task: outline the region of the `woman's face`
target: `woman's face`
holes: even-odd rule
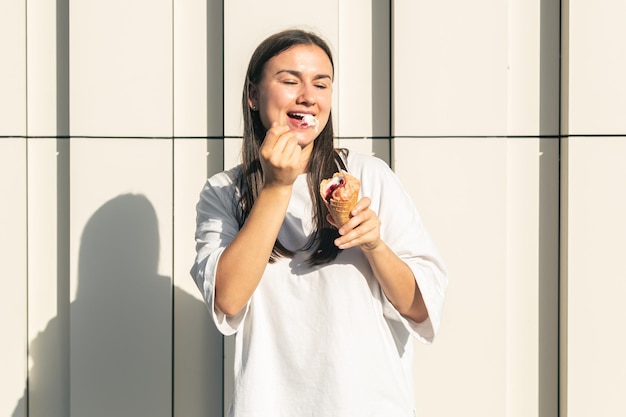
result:
[[[261,81],[251,87],[249,97],[249,106],[258,110],[262,123],[267,130],[275,121],[280,125],[289,126],[296,136],[301,147],[305,147],[311,144],[326,125],[329,119],[332,97],[332,79],[333,69],[329,58],[322,49],[314,45],[296,45],[271,58],[266,64]],[[315,116],[319,122],[319,127],[299,127],[302,123],[302,116],[308,114]]]

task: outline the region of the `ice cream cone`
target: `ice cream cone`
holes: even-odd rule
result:
[[[330,213],[339,227],[344,224],[352,217],[351,212],[355,206],[358,200],[358,192],[351,195],[350,200],[339,200],[331,199],[328,204],[328,208]]]
[[[330,213],[338,227],[346,223],[351,217],[350,213],[357,203],[360,189],[360,181],[356,178],[349,174],[344,172],[339,172],[334,174],[332,178],[325,179],[320,184],[320,193],[323,198]]]

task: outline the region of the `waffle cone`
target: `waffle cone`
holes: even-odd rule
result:
[[[329,211],[337,227],[340,227],[348,221],[351,217],[350,213],[357,204],[360,188],[360,181],[355,177],[345,172],[337,172],[330,178],[322,180],[320,184],[320,194],[324,200]]]
[[[331,199],[328,204],[328,208],[330,213],[338,226],[342,226],[344,224],[352,217],[350,212],[355,206],[358,200],[358,192],[354,192],[349,200],[341,200]]]

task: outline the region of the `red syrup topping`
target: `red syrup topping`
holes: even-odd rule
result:
[[[339,183],[336,183],[332,184],[327,188],[325,198],[327,202],[330,202],[333,192],[338,188],[344,185],[345,181],[342,177]]]

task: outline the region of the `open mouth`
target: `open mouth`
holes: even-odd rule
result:
[[[287,114],[289,118],[293,119],[297,121],[297,126],[300,128],[306,128],[313,127],[317,130],[319,123],[316,117],[311,114],[301,113],[293,113],[291,112]]]

